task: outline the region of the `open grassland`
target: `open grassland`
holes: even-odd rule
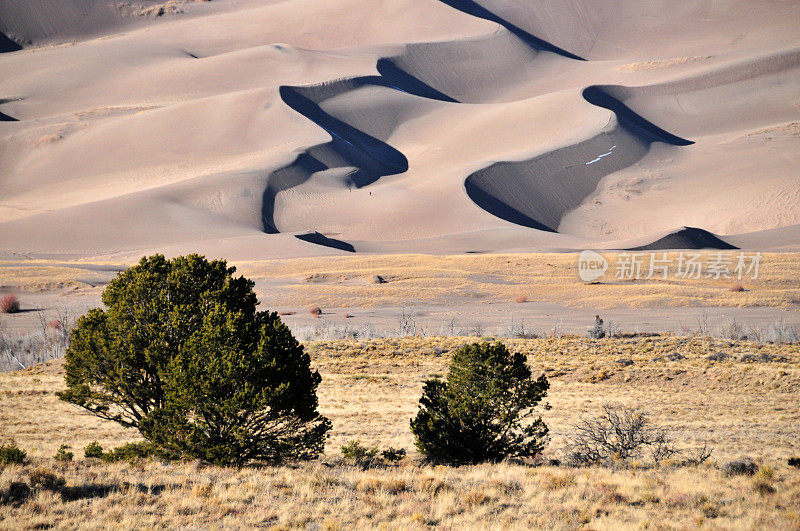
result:
[[[408,427],[426,377],[445,375],[451,354],[467,338],[417,338],[307,343],[313,362],[324,378],[319,390],[320,408],[335,424],[326,454],[320,461],[303,465],[232,470],[192,464],[105,464],[83,460],[83,447],[96,439],[106,448],[136,439],[136,433],[99,420],[57,400],[54,393],[64,385],[61,361],[0,376],[0,438],[14,440],[33,457],[29,466],[11,466],[0,472],[0,489],[8,489],[12,482],[26,482],[42,466],[65,478],[64,488],[37,488],[27,500],[3,508],[0,527],[95,524],[102,526],[218,526],[263,525],[281,528],[310,525],[333,529],[386,525],[410,528],[429,526],[535,527],[644,528],[760,528],[796,529],[800,524],[800,470],[786,466],[787,457],[800,455],[800,346],[770,345],[696,337],[655,336],[594,340],[578,337],[505,340],[511,350],[526,352],[533,369],[547,373],[552,385],[548,400],[553,409],[542,413],[553,435],[544,457],[561,459],[564,442],[574,422],[612,402],[643,408],[658,423],[668,427],[681,447],[689,449],[708,444],[715,452],[706,465],[681,467],[669,462],[656,468],[633,462],[614,470],[507,464],[460,468],[430,467],[419,462]],[[371,446],[407,448],[411,455],[398,466],[363,470],[343,461],[337,448],[353,438]],[[757,477],[726,477],[714,466],[746,454],[762,464]],[[51,458],[63,443],[76,453],[76,462],[61,464]]]
[[[342,256],[235,263],[239,273],[257,281],[261,301],[269,308],[319,306],[344,308],[430,304],[512,302],[522,298],[532,302],[550,302],[576,308],[710,306],[796,308],[800,303],[800,253],[763,253],[757,279],[747,275],[741,281],[736,276],[716,278],[681,278],[678,272],[678,253],[668,253],[672,264],[665,281],[660,271],[648,280],[650,254],[644,254],[641,280],[617,279],[617,265],[621,262],[620,253],[604,253],[611,265],[604,277],[591,284],[583,283],[578,276],[577,254],[530,254],[437,256],[429,255],[392,255]],[[89,289],[107,282],[123,264],[80,262],[61,263],[41,262],[0,262],[0,287],[25,291],[60,288]],[[705,264],[714,261],[717,252],[703,252],[700,261]],[[733,262],[729,269],[734,270],[738,253],[725,253]],[[387,283],[372,283],[375,275],[381,276]],[[730,290],[736,284],[741,284],[742,291]]]
[[[797,507],[800,500],[800,472],[790,469],[761,472],[767,480],[739,477],[727,478],[714,468],[642,469],[609,470],[596,468],[571,470],[547,466],[533,468],[505,464],[455,468],[410,465],[368,470],[347,466],[316,463],[295,466],[238,470],[200,467],[196,463],[165,465],[156,463],[103,465],[79,463],[47,464],[49,470],[66,480],[65,487],[54,491],[42,488],[20,506],[6,506],[0,514],[0,526],[7,528],[91,527],[120,528],[163,527],[265,527],[275,529],[429,528],[548,529],[584,528],[589,529],[796,529],[799,524]],[[0,471],[0,486],[36,474],[36,468],[13,466]],[[768,484],[776,492],[760,494],[758,484]]]

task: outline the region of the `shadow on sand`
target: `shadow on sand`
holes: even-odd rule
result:
[[[20,45],[1,32],[0,33],[0,53],[4,53],[18,51],[22,49]]]
[[[694,144],[694,142],[674,135],[657,126],[632,110],[624,104],[622,100],[611,95],[611,91],[622,91],[625,87],[603,86],[590,86],[583,91],[583,97],[591,104],[608,109],[616,114],[621,125],[626,128],[633,134],[650,143],[660,142],[678,146],[686,146]]]
[[[464,184],[467,195],[480,207],[495,216],[514,224],[545,231],[556,232],[563,216],[569,211],[577,207],[594,192],[603,177],[635,164],[645,156],[653,143],[659,142],[675,146],[687,146],[694,143],[666,131],[639,115],[610,93],[614,91],[624,92],[625,87],[606,87],[592,86],[583,91],[584,98],[590,103],[611,110],[618,117],[618,127],[586,141],[547,153],[525,161],[496,163],[467,177]]]
[[[298,156],[293,163],[272,173],[263,195],[262,206],[262,220],[263,230],[268,233],[279,233],[274,219],[275,199],[279,193],[303,184],[315,174],[339,169],[340,186],[361,188],[370,185],[382,177],[406,172],[409,167],[408,160],[402,153],[385,142],[368,134],[325,112],[318,103],[342,93],[368,85],[385,86],[411,94],[448,101],[455,101],[400,70],[390,60],[382,60],[377,64],[382,76],[366,76],[317,86],[305,87],[282,86],[279,90],[282,100],[291,108],[316,124],[330,134],[332,138],[330,142],[310,148]]]
[[[327,247],[352,253],[356,253],[356,250],[352,244],[344,241],[331,238],[317,232],[309,232],[311,233],[296,235],[297,239],[318,245]]]
[[[480,5],[473,0],[440,0],[442,3],[475,17],[481,18],[498,24],[504,27],[510,32],[527,44],[536,50],[554,53],[570,59],[584,61],[586,60],[581,57],[556,46],[531,34],[523,29],[504,19]]]

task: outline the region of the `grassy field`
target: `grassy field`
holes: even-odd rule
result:
[[[0,491],[8,491],[12,482],[35,482],[36,471],[44,468],[66,479],[64,488],[40,487],[23,503],[5,505],[0,512],[0,527],[65,526],[224,526],[311,527],[337,529],[360,527],[530,527],[611,529],[628,528],[758,528],[797,529],[800,524],[800,471],[785,464],[788,457],[800,455],[800,346],[768,345],[694,337],[659,336],[594,340],[576,337],[505,340],[510,349],[526,352],[533,369],[547,373],[552,385],[548,400],[553,409],[542,413],[553,434],[544,458],[563,458],[564,439],[581,417],[596,414],[605,403],[639,406],[669,430],[686,451],[707,444],[715,450],[710,461],[700,466],[680,466],[674,461],[655,467],[643,462],[620,463],[615,469],[530,466],[509,463],[459,468],[426,466],[414,451],[408,423],[416,410],[423,380],[446,373],[449,356],[467,338],[417,338],[307,343],[313,362],[324,377],[319,392],[321,409],[335,424],[326,453],[319,461],[300,465],[232,470],[187,463],[103,464],[83,459],[83,446],[96,439],[106,448],[136,439],[136,433],[97,419],[57,400],[54,393],[63,386],[62,363],[56,362],[0,376],[0,439],[14,439],[31,457],[30,465],[6,467],[0,474]],[[410,455],[398,465],[364,470],[343,461],[338,448],[353,438],[372,446],[406,448]],[[742,456],[750,456],[762,465],[757,477],[725,477],[716,466]],[[63,443],[77,455],[73,463],[59,463],[51,457]]]
[[[760,264],[758,278],[690,278],[682,279],[677,274],[677,252],[668,255],[674,262],[667,279],[618,280],[614,265],[619,263],[619,253],[603,253],[612,266],[597,283],[587,284],[580,280],[577,269],[577,254],[540,254],[434,256],[430,255],[398,255],[344,256],[235,263],[240,274],[259,281],[259,299],[270,308],[319,306],[326,307],[364,307],[427,304],[445,305],[467,301],[478,303],[503,301],[510,302],[523,298],[533,302],[552,302],[571,307],[603,309],[619,306],[636,307],[714,306],[796,308],[800,303],[800,285],[796,276],[800,266],[800,253],[764,254]],[[25,291],[65,288],[81,290],[91,289],[113,278],[115,269],[130,264],[105,264],[86,262],[33,262],[0,262],[0,287]],[[702,252],[701,262],[706,264],[714,260],[715,252]],[[371,282],[376,274],[388,281],[380,285]],[[649,267],[649,253],[642,268],[647,272]],[[743,291],[731,291],[735,284],[741,284]]]

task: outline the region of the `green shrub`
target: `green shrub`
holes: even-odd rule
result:
[[[341,449],[342,454],[345,459],[351,459],[356,461],[360,461],[374,459],[377,455],[379,451],[377,447],[365,447],[357,440],[350,440],[347,444],[342,446]]]
[[[25,461],[27,456],[26,452],[18,448],[15,442],[12,441],[7,444],[0,445],[0,465],[15,464],[23,464]]]
[[[146,441],[140,442],[131,442],[101,454],[100,457],[106,462],[131,461],[148,458],[156,455],[156,449],[153,443]]]
[[[73,460],[74,454],[68,451],[68,447],[62,444],[56,453],[54,457],[55,460],[65,462],[70,462]]]
[[[381,456],[385,461],[390,462],[397,462],[402,460],[406,455],[406,450],[401,448],[402,449],[397,449],[390,447],[381,452]]]
[[[497,462],[510,457],[531,457],[540,454],[547,441],[548,429],[540,417],[535,416],[535,408],[546,395],[550,385],[544,375],[534,380],[524,354],[511,354],[503,344],[475,343],[463,347],[454,354],[446,381],[432,379],[425,383],[418,413],[411,423],[411,430],[415,437],[418,449],[429,461],[456,465],[486,462]]]
[[[96,441],[94,441],[88,445],[84,449],[84,456],[87,458],[102,458],[104,454],[103,453],[103,449],[101,445]]]
[[[112,281],[101,296],[107,310],[95,309],[81,317],[72,333],[66,360],[66,390],[58,396],[99,416],[139,430],[164,456],[198,458],[222,465],[240,466],[254,460],[275,462],[285,460],[314,458],[322,452],[330,421],[319,414],[316,390],[322,378],[310,368],[310,358],[275,313],[256,312],[257,302],[252,280],[233,276],[235,268],[195,255],[168,260],[160,255],[145,258]]]

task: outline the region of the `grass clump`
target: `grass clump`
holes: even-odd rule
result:
[[[54,460],[62,462],[71,462],[74,456],[73,452],[68,451],[68,446],[62,444],[59,448],[54,456]]]

